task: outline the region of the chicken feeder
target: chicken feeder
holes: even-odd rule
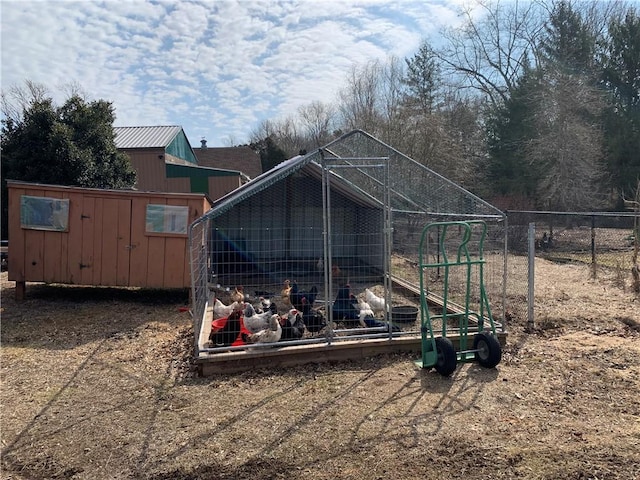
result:
[[[391,312],[391,318],[392,322],[397,323],[404,323],[406,324],[415,322],[417,320],[418,312],[418,308],[410,305],[404,306],[396,306],[392,307]]]

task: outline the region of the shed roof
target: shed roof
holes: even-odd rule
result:
[[[247,145],[240,147],[193,147],[199,165],[208,167],[237,170],[241,171],[251,178],[259,176],[262,172],[261,160],[259,155]]]
[[[361,200],[382,205],[387,192],[392,210],[399,212],[463,216],[505,217],[504,213],[497,208],[439,174],[403,154],[362,130],[353,130],[321,148],[307,154],[297,156],[283,162],[216,201],[206,217],[217,217],[251,196],[304,169],[306,174],[317,177],[323,166],[330,169],[332,186],[338,186],[342,192],[350,191]],[[389,178],[385,180],[383,170],[367,168],[372,162],[379,163],[389,162]]]
[[[182,131],[182,126],[136,126],[114,127],[116,148],[121,149],[148,148],[164,148],[171,144],[175,137]]]

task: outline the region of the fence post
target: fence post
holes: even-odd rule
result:
[[[527,322],[527,327],[530,331],[535,327],[534,318],[534,283],[535,261],[535,223],[529,223],[528,234],[528,299]]]
[[[592,278],[595,279],[597,275],[596,251],[595,246],[595,217],[591,215],[591,250],[592,274]]]

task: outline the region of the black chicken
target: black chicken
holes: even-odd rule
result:
[[[288,313],[286,317],[281,317],[282,321],[281,322],[282,330],[281,341],[286,340],[296,340],[302,338],[305,328],[305,326],[302,313],[295,309],[291,309]]]
[[[326,325],[326,321],[324,315],[319,311],[315,309],[307,302],[306,298],[302,298],[302,318],[306,327],[309,332],[315,333],[323,329]]]
[[[289,293],[289,298],[292,306],[299,310],[303,310],[303,304],[302,300],[305,299],[307,303],[312,307],[314,303],[318,294],[318,289],[315,285],[311,287],[308,291],[300,291],[298,286],[296,282],[294,282]]]
[[[241,323],[240,319],[242,315],[242,310],[232,312],[227,318],[218,319],[213,321],[212,330],[209,337],[209,340],[214,346],[219,345],[231,345],[237,338],[241,330]],[[217,327],[220,323],[221,327]]]
[[[359,311],[356,306],[358,303],[357,298],[351,293],[349,283],[344,286],[339,288],[332,308],[333,320],[337,321],[344,320],[359,320]]]

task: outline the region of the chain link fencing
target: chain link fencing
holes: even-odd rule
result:
[[[508,263],[506,296],[508,305],[507,315],[526,322],[532,326],[535,322],[533,288],[535,284],[536,260],[541,259],[558,264],[583,265],[590,280],[626,291],[640,292],[640,279],[638,275],[640,224],[640,213],[622,212],[563,212],[507,211],[508,233]],[[561,276],[552,280],[560,287],[571,291],[572,285]]]

